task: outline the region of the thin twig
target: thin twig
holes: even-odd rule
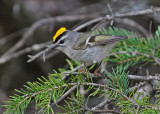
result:
[[[148,9],[139,11],[135,11],[121,14],[109,15],[104,16],[106,17],[100,17],[87,22],[79,26],[72,31],[78,31],[92,24],[97,23],[103,20],[113,20],[115,18],[119,18],[126,17],[135,16],[149,14],[156,12],[159,12],[160,10],[160,8],[151,8],[153,9]],[[38,57],[45,53],[45,51],[43,51],[43,53],[37,55],[39,56],[36,55],[34,56]],[[31,60],[27,60],[30,62],[33,60]],[[37,59],[33,56],[34,60],[35,59]]]
[[[73,91],[76,89],[76,85],[72,87],[59,98],[56,102],[57,103],[53,103],[49,105],[52,107],[54,106],[63,100],[65,98]],[[43,113],[46,108],[44,109],[39,113]]]
[[[28,28],[24,28],[24,29],[19,30],[8,35],[0,38],[0,46],[4,45],[5,43],[13,39],[14,38],[16,38],[20,35],[24,33],[27,29]]]
[[[97,110],[87,109],[83,109],[91,112],[103,113],[107,113],[120,114],[120,112],[117,112],[113,110]]]
[[[116,53],[111,53],[111,54],[106,57],[108,57],[120,54],[128,54],[129,53],[133,55],[134,56],[138,54],[139,55],[141,55],[145,57],[154,59],[154,60],[160,67],[160,59],[154,56],[154,49],[152,55],[153,56],[146,54],[136,51],[130,51],[132,52],[126,51],[120,51]]]
[[[152,29],[153,23],[151,20],[149,26],[149,31],[150,37],[153,37],[152,33]]]
[[[27,57],[31,58],[26,62],[30,62],[34,60],[39,57],[41,56],[39,55],[42,55],[48,51],[52,48],[52,45],[49,46],[44,50],[33,56],[30,55]]]
[[[76,112],[81,110],[88,111],[84,114],[88,114],[88,112],[97,112],[101,113],[99,112],[103,113],[101,112],[111,113],[120,114],[120,113],[113,110],[99,110],[97,109],[105,105],[107,102],[103,102],[100,104],[95,108],[90,109],[87,105],[88,104],[81,104],[82,108],[79,110],[80,109],[76,110]],[[75,98],[74,97],[74,101],[78,103],[79,104],[80,104],[78,100]],[[74,112],[75,112],[75,111],[74,110]]]
[[[130,88],[129,87],[130,92],[134,92],[133,91],[138,89],[145,85],[145,83],[143,82],[139,82],[141,83],[137,84],[134,86]]]
[[[153,76],[151,75],[147,76],[133,75],[128,75],[128,77],[132,80],[138,80],[143,81],[141,80],[145,81],[158,80],[160,80],[160,75]],[[94,75],[96,74],[90,73],[90,76],[93,78],[99,78],[99,76]],[[81,72],[71,72],[67,73],[66,74],[70,75],[68,74],[72,73],[70,74],[77,75]],[[139,85],[140,86],[144,85],[145,84],[140,84],[142,85]],[[102,74],[101,73],[102,76],[101,77],[104,75]],[[83,75],[85,74],[83,73],[82,73]],[[138,85],[136,86],[135,87],[139,86]]]
[[[56,102],[57,103],[53,103],[51,104],[52,108],[55,104],[57,104],[63,100],[65,98],[73,91],[76,89],[76,85],[72,87],[59,98]]]
[[[113,12],[111,7],[109,3],[107,5],[108,7],[112,17],[113,17]],[[114,21],[115,20],[111,20],[110,25],[111,27],[113,25]]]
[[[42,49],[46,47],[46,44],[48,44],[48,41],[47,43],[37,44],[35,44],[30,47],[28,47],[17,52],[10,55],[4,57],[0,57],[0,64],[3,64],[10,60],[19,56],[27,53],[33,51],[37,51]]]
[[[42,19],[35,22],[28,30],[23,36],[14,46],[10,48],[10,50],[6,52],[3,56],[3,57],[7,55],[12,53],[18,49],[22,46],[23,46],[23,45],[28,38],[33,34],[36,29],[45,24],[48,24],[56,22],[72,21],[80,20],[85,19],[91,19],[96,16],[92,15],[73,15],[75,16],[71,15],[73,16],[63,16],[51,17]]]
[[[47,53],[47,55],[45,57],[46,61],[47,60],[60,53],[60,51],[58,50],[54,50],[53,52]]]
[[[91,109],[91,110],[95,110],[99,109],[108,103],[112,101],[108,99],[105,99],[105,100]]]
[[[147,84],[141,88],[137,90],[133,98],[139,100],[145,99],[143,98],[147,96],[150,95],[151,95],[151,92],[153,92],[153,88],[151,84]]]
[[[155,56],[154,52],[155,54],[155,50],[153,50],[152,53],[152,57],[159,66],[160,66],[160,59],[156,57]]]
[[[142,33],[145,37],[149,37],[150,35],[146,29],[142,26],[133,20],[131,19],[126,18],[124,19],[119,20],[120,22],[128,25],[134,28],[135,28]]]
[[[50,96],[48,97],[50,97],[48,101],[48,105],[47,108],[51,107],[51,102],[52,100],[53,88],[50,92]]]
[[[82,64],[76,67],[70,71],[65,73],[64,74],[62,77],[63,81],[65,79],[71,74],[81,68],[84,67],[84,64]]]
[[[115,18],[121,18],[126,17],[137,16],[142,15],[149,14],[157,12],[160,12],[160,8],[150,8],[152,9],[147,9],[139,11],[134,11],[120,14],[110,15],[106,15],[105,17],[101,17],[90,21],[85,23],[84,24],[80,26],[75,29],[74,30],[74,31],[78,31],[86,27],[87,26],[92,24],[95,23],[102,21],[104,19],[109,20],[113,20]]]
[[[150,76],[152,75],[148,76],[144,76],[134,75],[128,75],[129,78],[133,80],[138,80],[143,81],[141,80],[145,81],[144,80],[148,81],[153,80],[160,80],[160,76]]]
[[[131,102],[133,105],[138,106],[138,104],[134,101],[132,100],[134,99],[131,99],[119,91],[106,85],[99,84],[93,83],[89,83],[91,82],[87,83],[71,83],[65,84],[62,86],[61,87],[78,85],[80,86],[81,85],[91,85],[95,87],[99,87],[108,89],[109,90],[115,91],[116,92],[127,100]],[[59,87],[55,87],[56,89],[61,88]]]
[[[97,18],[93,20],[87,22],[74,29],[73,31],[78,31],[92,24],[102,21],[104,18],[105,17],[99,17],[101,18]]]

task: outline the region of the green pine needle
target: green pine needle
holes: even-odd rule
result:
[[[61,108],[68,113],[83,113],[83,110],[79,110],[87,104],[86,100],[83,95],[81,95],[79,88],[80,84],[85,83],[86,90],[84,90],[88,92],[88,99],[93,96],[100,96],[98,97],[106,96],[108,100],[112,100],[115,101],[121,110],[121,113],[136,113],[137,109],[136,105],[127,100],[115,91],[111,90],[107,90],[105,87],[103,88],[92,85],[87,83],[93,83],[93,80],[89,71],[85,70],[86,72],[85,76],[78,71],[77,75],[70,74],[72,75],[66,80],[63,80],[62,77],[66,71],[70,71],[63,68],[60,68],[57,73],[56,70],[53,74],[49,74],[48,78],[43,77],[39,78],[37,82],[27,82],[23,89],[15,90],[17,94],[10,96],[10,100],[7,101],[8,105],[4,105],[6,108],[6,114],[10,113],[19,114],[24,114],[26,110],[30,103],[35,102],[35,108],[36,110],[40,109],[39,113],[43,112],[44,113],[55,113],[50,103],[56,103],[59,98],[69,89],[71,88],[73,83],[77,84],[76,87],[77,87],[75,91],[71,93],[69,97],[65,101],[65,106],[57,106]],[[133,99],[136,92],[129,93],[129,86],[128,71],[126,74],[126,70],[133,65],[138,64],[136,63],[142,62],[146,65],[148,62],[157,63],[153,58],[154,57],[160,58],[160,45],[159,47],[160,41],[160,26],[159,26],[153,38],[144,38],[140,37],[127,39],[119,42],[111,52],[116,54],[110,58],[106,58],[106,60],[117,64],[117,68],[113,69],[112,72],[105,71],[107,76],[106,79],[107,83],[106,87],[110,86],[112,88],[119,91],[125,95],[128,95],[130,99]],[[138,113],[158,113],[159,110],[156,110],[150,106],[158,106],[160,103],[160,96],[157,94],[157,101],[154,105],[149,103],[149,96],[145,96],[142,100],[137,99],[134,101],[142,107],[138,111]],[[104,28],[99,30],[94,31],[95,34],[100,34],[115,35],[122,36],[135,35],[135,33],[123,29],[112,27],[110,27],[107,29]],[[68,64],[70,65],[70,69],[74,69],[79,63],[75,61],[71,61],[67,60]],[[117,53],[124,51],[128,53],[121,54]],[[160,89],[158,88],[156,89],[160,92]]]

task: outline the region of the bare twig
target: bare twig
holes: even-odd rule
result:
[[[147,96],[150,96],[153,91],[158,90],[156,89],[157,87],[157,83],[160,81],[156,80],[151,80],[150,83],[146,83],[142,86],[138,88],[134,96],[134,99],[139,99],[140,100]],[[139,85],[140,85],[140,84],[139,83]]]
[[[67,77],[74,72],[83,67],[84,67],[84,64],[82,64],[76,67],[70,71],[66,73],[65,72],[62,78],[63,80],[67,78],[65,77]]]
[[[139,84],[134,86],[128,89],[131,91],[131,92],[140,88],[146,84],[144,82],[140,82]]]
[[[154,59],[154,60],[160,67],[160,59],[154,56],[154,51],[153,49],[152,56],[147,54],[141,53],[137,51],[130,51],[132,52],[124,51],[120,51],[116,53],[112,53],[106,57],[109,57],[115,55],[121,54],[125,54],[129,53],[133,55],[133,56],[137,55],[141,55],[145,57]]]
[[[152,57],[159,66],[160,66],[160,59],[156,57],[155,56],[154,52],[155,54],[155,50],[152,50]]]
[[[36,29],[45,24],[47,24],[57,22],[69,21],[73,21],[85,19],[90,19],[96,16],[92,15],[77,15],[73,16],[73,15],[71,16],[61,16],[46,18],[40,20],[35,22],[28,30],[23,36],[20,41],[19,41],[7,52],[2,56],[6,56],[6,55],[10,54],[18,49],[23,45],[26,40],[27,39],[31,36]]]
[[[8,56],[9,57],[3,58],[4,57],[9,54],[15,51],[20,47],[21,47],[26,39],[31,36],[36,29],[45,24],[52,23],[56,21],[71,21],[78,20],[86,18],[92,18],[92,16],[80,15],[78,16],[60,16],[53,18],[48,18],[40,20],[34,23],[23,36],[21,40],[17,43],[6,53],[1,57],[1,61],[3,61],[0,63],[4,63],[7,59],[7,61],[11,59],[12,59],[12,58]],[[153,9],[148,9],[140,11],[130,12],[122,14],[112,15],[106,15],[108,16],[98,18],[90,21],[80,26],[73,30],[76,31],[77,31],[89,25],[103,20],[103,19],[110,20],[113,18],[117,18],[129,16],[141,15],[148,14],[160,11],[160,8],[154,8],[156,9],[151,8]],[[30,56],[30,60],[27,61],[30,62],[34,60],[40,56],[41,55],[45,55],[45,52],[49,50],[49,48],[45,50],[44,50],[42,54],[41,52],[34,56]],[[160,65],[159,59],[153,56],[153,59]],[[15,57],[15,55],[16,54],[13,54],[14,56],[11,57]]]
[[[93,20],[87,22],[74,29],[73,31],[78,31],[92,24],[102,21],[104,18],[105,17],[99,17],[101,18],[97,18]]]
[[[115,15],[114,17],[117,17],[115,18],[120,17],[123,18],[121,17],[125,17],[128,16],[126,17],[137,16],[142,15],[151,14],[157,12],[159,12],[160,10],[160,8],[149,8],[151,9],[147,9],[139,11],[134,11],[126,13],[120,14]]]
[[[44,44],[34,44],[33,46],[29,47],[28,47],[17,52],[7,56],[3,57],[0,58],[0,64],[3,64],[10,60],[19,56],[27,53],[33,51],[37,51],[42,49],[46,47],[46,45],[44,45],[48,43],[42,43]]]
[[[153,90],[152,86],[150,84],[146,84],[145,86],[137,90],[135,96],[134,94],[134,99],[137,99],[142,100],[145,96],[150,95],[150,94]]]
[[[47,53],[47,55],[45,57],[46,61],[47,60],[60,53],[60,51],[58,50],[54,50],[53,52]]]
[[[152,29],[153,23],[154,22],[150,21],[149,28],[149,33],[151,37],[153,37],[152,33]]]
[[[147,9],[139,11],[134,11],[121,14],[109,15],[104,16],[106,17],[101,17],[90,21],[85,23],[84,24],[80,26],[75,29],[74,30],[74,31],[78,31],[86,27],[87,26],[92,24],[95,23],[102,21],[104,19],[109,20],[113,20],[115,18],[121,18],[126,17],[137,16],[142,15],[149,14],[157,12],[160,12],[160,8],[150,8],[152,9]]]
[[[87,105],[88,104],[81,104],[82,108],[74,111],[74,112],[77,111],[75,112],[82,110],[87,111],[87,113],[84,114],[88,114],[88,112],[100,112],[103,113],[101,112],[111,113],[120,114],[120,113],[113,110],[98,110],[98,108],[99,108],[106,104],[108,102],[103,102],[100,104],[95,108],[90,109]],[[79,104],[79,100],[78,102],[77,99],[73,98],[75,99],[73,100]]]
[[[131,99],[119,91],[106,85],[99,84],[93,83],[67,83],[69,84],[64,84],[63,87],[68,86],[81,85],[91,85],[95,87],[99,87],[108,89],[109,90],[115,91],[116,92],[127,100],[131,102],[133,105],[138,106],[138,104],[134,101],[132,100],[134,99]],[[54,88],[58,88],[60,87],[56,87]],[[61,87],[62,87],[62,86],[61,85]]]
[[[83,73],[79,72],[65,72],[65,74],[71,74],[76,75],[80,74],[80,73],[84,75],[84,76],[88,74],[84,71]],[[98,78],[98,76],[93,73],[90,73],[90,76],[93,78]]]
[[[146,76],[132,75],[128,75],[128,77],[132,80],[138,80],[143,81],[141,80],[145,81],[158,80],[160,80],[160,75],[152,76],[153,75]],[[69,72],[68,74],[67,72],[65,73],[69,75],[70,73],[74,75],[76,75],[80,73],[81,72],[76,72],[72,71],[74,72]],[[99,78],[99,77],[92,73],[90,73],[90,76],[93,78]],[[141,86],[145,84],[141,84],[136,86],[133,88],[138,88],[136,87]],[[103,74],[102,73],[102,75],[103,75]]]
[[[146,29],[139,24],[133,20],[126,18],[122,20],[120,20],[120,22],[124,22],[123,23],[135,28],[141,32],[145,37],[149,37],[150,35]]]
[[[111,101],[112,100],[106,99],[105,100],[96,106],[91,109],[92,110],[96,110],[102,107]]]
[[[56,102],[57,103],[53,103],[49,105],[52,107],[54,106],[63,100],[65,98],[73,91],[76,89],[76,85],[72,87],[59,98]],[[47,108],[43,109],[40,113],[44,113],[42,112]]]
[[[50,94],[49,98],[50,97],[48,101],[48,105],[47,108],[51,107],[51,103],[52,99],[53,89],[52,89],[49,94]]]
[[[156,12],[159,12],[160,10],[160,8],[153,8],[155,9],[151,8],[153,9],[148,9],[139,11],[135,11],[121,14],[109,15],[104,16],[106,17],[100,17],[87,22],[74,29],[73,31],[78,31],[92,24],[97,23],[103,20],[113,20],[115,18],[119,18],[126,17],[135,16],[149,14]],[[35,55],[37,57],[38,57],[43,54],[46,52],[44,50],[43,53],[39,54],[37,55],[39,56]],[[27,62],[31,62],[32,60],[27,60],[29,61]],[[37,59],[33,56],[34,60],[35,59]]]
[[[93,110],[89,108],[82,108],[75,110],[69,113],[72,113],[77,112],[78,114],[78,111],[87,111],[92,112],[103,113],[107,113],[120,114],[120,112],[117,112],[113,110],[100,110],[96,109],[98,110]]]
[[[150,76],[152,75],[148,76],[144,76],[132,75],[128,75],[129,78],[133,80],[142,80],[140,81],[144,80],[148,81],[153,80],[160,80],[160,76]]]
[[[27,28],[23,28],[25,29],[22,29],[10,34],[1,38],[0,39],[0,46],[1,46],[7,42],[8,41],[13,40],[11,39],[15,38],[23,33],[24,33],[24,30],[25,32]]]
[[[108,7],[112,17],[113,17],[113,12],[111,7],[109,3],[107,5]],[[113,25],[114,21],[115,20],[111,20],[110,25],[111,27]]]
[[[52,108],[55,104],[57,104],[63,100],[65,98],[73,91],[76,89],[76,85],[72,87],[59,98],[56,102],[56,103],[51,104]]]
[[[49,46],[44,50],[33,56],[30,55],[27,57],[31,58],[26,62],[30,62],[34,60],[39,57],[41,56],[39,55],[43,55],[52,48],[52,45]]]
[[[86,110],[90,112],[105,113],[109,113],[120,114],[120,112],[117,112],[113,110],[100,110],[96,109],[98,110],[93,110],[88,108],[84,108],[84,110]]]
[[[137,54],[150,58],[148,57],[152,57],[150,55],[142,53],[135,51],[129,51],[131,52],[127,51],[120,51],[116,53],[110,53],[112,54],[108,55],[108,57],[111,56],[121,54],[128,54],[129,53],[133,55],[134,56]]]

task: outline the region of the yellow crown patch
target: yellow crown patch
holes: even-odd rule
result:
[[[53,42],[55,42],[58,36],[65,32],[67,30],[65,29],[67,28],[63,27],[59,29],[56,33],[53,38]]]

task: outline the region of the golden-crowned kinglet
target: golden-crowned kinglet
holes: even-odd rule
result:
[[[72,59],[77,61],[83,63],[90,65],[94,63],[97,63],[103,61],[109,54],[109,53],[118,41],[129,38],[134,37],[136,36],[118,36],[99,34],[101,35],[96,35],[91,32],[88,32],[84,33],[67,30],[63,27],[58,30],[53,38],[53,44],[52,49],[55,48],[61,51],[66,54],[66,55]]]

